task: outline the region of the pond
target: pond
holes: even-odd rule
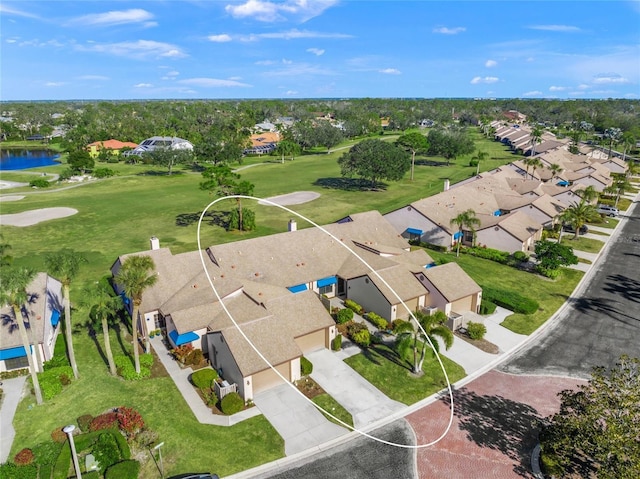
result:
[[[0,152],[0,170],[19,170],[37,167],[48,166],[59,164],[57,160],[61,155],[51,150],[41,149],[2,149]]]

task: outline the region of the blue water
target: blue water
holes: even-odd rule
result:
[[[19,170],[37,167],[56,165],[60,162],[56,160],[60,155],[50,150],[4,149],[0,150],[0,170]]]

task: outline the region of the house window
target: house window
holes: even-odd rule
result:
[[[333,293],[333,284],[329,285],[327,285],[325,286],[319,287],[319,294],[322,295],[324,294],[329,295]]]
[[[164,317],[158,313],[157,312],[154,316],[154,320],[155,328],[158,329],[162,329],[166,328],[166,323]]]
[[[18,357],[5,360],[5,366],[7,370],[19,369],[24,368],[28,368],[29,366],[28,359],[26,355],[24,356]]]
[[[464,231],[463,242],[463,243],[467,243],[472,244],[473,242],[474,237],[474,233],[471,231]]]

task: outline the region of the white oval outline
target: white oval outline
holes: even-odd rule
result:
[[[452,426],[454,411],[454,401],[452,387],[445,368],[428,335],[411,310],[388,283],[362,258],[342,241],[318,224],[302,215],[284,206],[266,199],[247,195],[229,195],[217,199],[209,203],[202,212],[198,221],[197,234],[198,251],[204,272],[217,299],[223,309],[238,331],[263,361],[287,384],[302,397],[315,407],[347,428],[377,442],[396,447],[408,449],[419,449],[433,446],[443,439],[448,433]],[[435,354],[445,378],[450,401],[450,409],[449,420],[444,432],[435,440],[426,444],[414,445],[400,444],[378,438],[347,424],[307,398],[298,388],[280,373],[264,356],[240,328],[222,300],[215,287],[207,269],[200,238],[201,224],[207,210],[217,203],[226,199],[249,199],[263,202],[270,206],[276,206],[289,213],[309,223],[322,231],[351,253],[371,271],[393,294],[399,302],[403,305],[422,332]]]

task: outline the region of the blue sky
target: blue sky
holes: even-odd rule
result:
[[[256,98],[434,97],[533,98],[640,98],[640,1],[417,1],[296,0],[72,1],[23,1],[0,0],[0,100]]]

